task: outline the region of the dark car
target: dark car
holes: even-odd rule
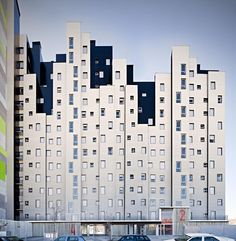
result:
[[[23,241],[23,239],[21,239],[16,236],[0,236],[0,241]]]
[[[125,235],[121,237],[118,241],[149,241],[151,240],[147,237],[149,236],[143,235]]]
[[[65,235],[61,236],[55,239],[54,241],[85,241],[85,240],[82,236],[76,235]]]

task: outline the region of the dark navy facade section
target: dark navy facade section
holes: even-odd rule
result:
[[[53,82],[51,79],[51,75],[53,72],[53,62],[42,62],[41,47],[41,46],[40,42],[33,42],[33,45],[31,51],[31,58],[32,56],[31,63],[32,73],[36,74],[37,87],[36,92],[37,104],[36,109],[37,113],[46,113],[47,115],[51,115],[51,111],[53,107]],[[62,59],[62,57],[60,54],[60,59]]]
[[[127,65],[127,84],[130,85],[137,85],[138,89],[138,123],[141,124],[147,124],[151,125],[155,125],[155,82],[146,81],[138,82],[134,82],[133,73],[133,65]],[[152,118],[152,123],[153,124],[150,124],[151,122],[147,121]]]
[[[94,40],[90,41],[90,64],[91,70],[90,87],[92,88],[96,88],[100,86],[101,85],[105,85],[112,84],[112,60],[113,56],[112,51],[112,47],[110,46],[96,46],[96,42]],[[100,77],[102,73],[103,77]]]

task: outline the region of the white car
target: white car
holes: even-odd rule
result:
[[[188,233],[184,236],[186,236],[186,240],[189,241],[233,241],[235,240],[230,238],[217,236],[211,234],[205,233]],[[169,240],[165,240],[168,241],[176,241],[175,239],[171,239]]]

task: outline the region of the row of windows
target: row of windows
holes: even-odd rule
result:
[[[36,208],[40,208],[41,206],[41,201],[40,199],[36,199],[35,201],[34,199],[34,205],[35,203],[34,207]],[[61,207],[62,203],[62,200],[56,200],[56,207]],[[53,205],[53,201],[48,201],[48,208],[52,208],[54,207]],[[25,201],[25,206],[29,206],[30,205],[30,201]]]
[[[216,193],[216,187],[215,186],[211,186],[210,188],[209,186],[209,191],[210,195],[215,195]],[[196,190],[195,192],[195,187],[189,187],[189,194],[195,194]],[[203,192],[206,193],[208,192],[208,188],[203,188]]]
[[[176,120],[176,131],[181,131],[182,127],[181,129],[181,120]],[[218,130],[222,130],[223,129],[223,125],[222,121],[218,121],[217,124],[217,128]],[[189,130],[195,130],[195,123],[189,123]],[[200,124],[200,129],[205,129],[205,124]]]
[[[201,206],[203,202],[201,200],[197,200],[191,199],[189,200],[190,202],[190,206],[192,207],[197,206]],[[217,199],[216,202],[217,202],[217,206],[223,206],[223,199]]]
[[[176,103],[181,103],[181,92],[176,92]],[[223,103],[223,99],[222,95],[218,95],[217,98],[217,102],[219,103]],[[194,104],[194,97],[189,97],[189,104]],[[160,103],[164,103],[164,97],[160,97]],[[208,98],[203,98],[203,102],[206,103],[208,102]]]
[[[42,182],[41,181],[41,175],[39,174],[35,174],[35,179],[34,179],[36,183]],[[60,175],[56,175],[55,179],[56,183],[61,183],[62,181],[62,176]],[[51,176],[47,176],[46,178],[47,182],[51,182],[52,180],[51,181]],[[25,180],[29,180],[29,176],[27,174],[25,177]],[[49,166],[48,169],[51,170],[53,170],[49,168],[53,168]]]
[[[49,196],[53,196],[55,194],[61,195],[62,193],[62,189],[60,188],[53,188],[55,189],[51,188],[47,188],[47,195]],[[45,193],[45,189],[44,187],[40,187],[39,190],[39,194],[43,194]],[[29,187],[28,189],[28,193],[33,193],[33,191],[34,191],[32,187]]]

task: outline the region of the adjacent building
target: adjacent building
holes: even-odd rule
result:
[[[155,74],[152,81],[135,81],[133,77],[133,66],[127,64],[126,59],[114,59],[111,46],[97,46],[95,41],[90,39],[90,34],[80,32],[80,23],[68,23],[66,36],[67,50],[65,54],[56,55],[56,60],[51,62],[42,62],[40,42],[34,42],[31,48],[26,36],[22,35],[17,39],[15,81],[15,99],[14,160],[16,173],[15,178],[15,218],[22,220],[53,220],[57,219],[74,220],[159,220],[159,209],[163,207],[190,206],[191,219],[225,219],[225,154],[224,127],[225,77],[222,71],[201,70],[196,58],[190,56],[188,46],[176,46],[172,48],[171,74]]]
[[[10,155],[8,151],[7,152],[8,141],[13,140],[13,135],[8,135],[8,132],[11,128],[13,131],[14,121],[13,117],[14,115],[13,110],[14,100],[14,55],[15,37],[19,32],[19,14],[20,16],[17,0],[11,0],[7,1],[3,0],[0,0],[0,219],[4,219],[7,217],[7,213],[9,213],[11,219],[14,215],[11,215],[13,208],[8,208],[8,206],[12,200],[8,199],[8,193],[13,193],[13,172],[14,168],[13,163],[13,150]],[[11,123],[8,127],[6,123],[11,119]],[[11,136],[11,139],[6,137]],[[9,187],[7,180],[9,180]]]

